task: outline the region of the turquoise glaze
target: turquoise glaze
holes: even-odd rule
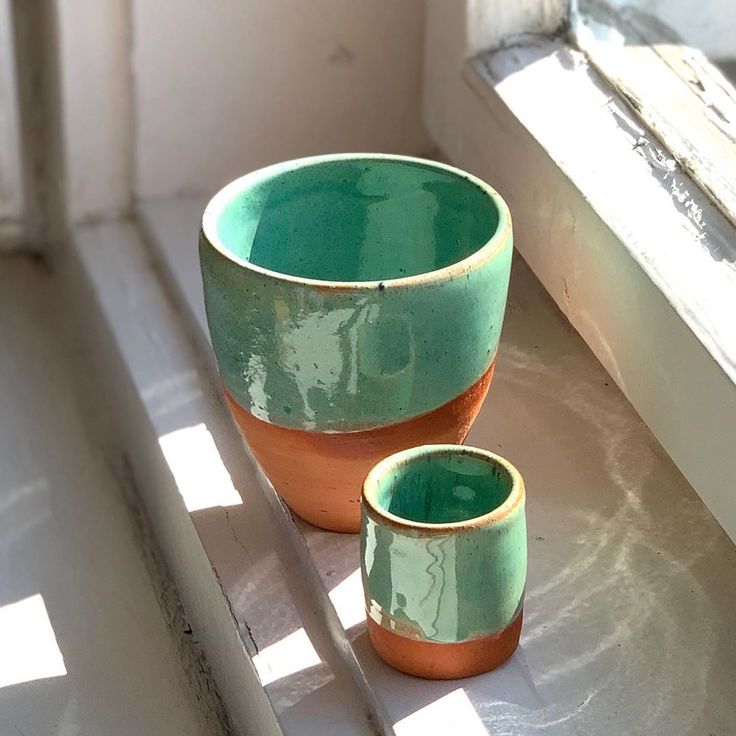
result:
[[[309,158],[272,166],[240,178],[220,191],[205,210],[200,239],[200,255],[209,328],[223,382],[236,401],[258,418],[285,427],[323,431],[350,431],[375,428],[426,413],[452,400],[478,380],[495,357],[503,321],[512,253],[511,220],[502,198],[483,182],[452,167],[408,157],[352,154]]]
[[[485,450],[451,445],[429,445],[400,452],[379,463],[368,475],[363,490],[361,545],[362,574],[368,614],[383,627],[406,637],[437,642],[463,642],[497,633],[506,628],[521,611],[527,568],[527,555],[524,484],[517,470],[509,462]]]

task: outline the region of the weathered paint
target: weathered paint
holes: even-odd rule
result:
[[[520,252],[570,322],[587,343],[732,538],[736,540],[736,504],[731,490],[736,469],[732,438],[736,415],[736,332],[731,316],[736,308],[735,229],[610,87],[590,68],[583,55],[558,42],[539,38],[483,56],[466,66],[456,85],[465,96],[444,105],[455,121],[444,128],[437,119],[428,123],[442,146],[459,165],[475,165],[481,175],[493,175],[513,208]],[[597,140],[594,155],[579,141],[586,135]],[[533,170],[538,184],[531,188],[520,170]],[[527,133],[510,137],[507,131],[521,125]]]
[[[451,643],[439,643],[427,640],[413,639],[397,634],[378,624],[371,618],[367,618],[367,628],[372,645],[384,661],[402,672],[427,679],[455,679],[474,676],[494,669],[510,658],[518,646],[523,620],[521,610],[514,620],[500,632],[463,642]]]
[[[385,459],[374,468],[364,482],[361,539],[361,559],[368,617],[376,624],[398,636],[421,641],[452,644],[486,639],[507,629],[521,613],[526,575],[526,535],[524,482],[517,470],[505,460],[484,450],[447,445],[411,448]]]
[[[234,181],[213,198],[204,215],[199,247],[209,328],[224,385],[237,403],[260,420],[284,427],[321,432],[342,432],[371,429],[402,421],[437,409],[469,389],[486,372],[496,353],[505,309],[512,248],[510,215],[499,195],[480,180],[451,167],[413,158],[372,154],[353,154],[309,158],[269,167]]]
[[[624,13],[596,2],[582,1],[580,11],[572,16],[570,41],[584,52],[589,62],[631,106],[640,120],[655,136],[658,150],[664,144],[665,152],[659,156],[671,155],[685,173],[689,175],[732,224],[736,227],[736,185],[731,174],[736,166],[736,96],[731,85],[698,47],[686,44],[659,18],[631,7]],[[727,33],[723,27],[729,20],[718,14],[719,36]]]
[[[0,382],[3,387],[0,398],[0,518],[2,546],[0,578],[0,734],[99,734],[126,736],[133,733],[167,736],[224,736],[230,734],[210,672],[212,659],[202,657],[201,649],[179,627],[191,618],[182,609],[177,588],[157,565],[156,553],[144,531],[132,523],[132,512],[89,425],[102,395],[87,369],[69,357],[70,299],[60,296],[57,278],[34,266],[30,259],[0,257]],[[79,402],[82,387],[90,400]]]

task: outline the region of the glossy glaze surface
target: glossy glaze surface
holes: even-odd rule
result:
[[[237,180],[216,195],[205,212],[199,247],[209,328],[223,382],[237,404],[265,422],[296,429],[341,432],[377,428],[429,412],[449,402],[472,386],[487,370],[496,353],[504,315],[512,250],[511,226],[507,208],[498,195],[479,180],[445,165],[410,158],[374,155],[344,155],[306,159],[265,169]]]
[[[487,514],[505,502],[510,492],[512,481],[504,466],[493,466],[490,470],[486,462],[464,454],[450,454],[438,457],[428,454],[413,462],[396,465],[377,481],[376,501],[379,506],[392,514],[408,521],[430,524],[443,524],[465,521]]]
[[[251,185],[240,189],[224,206],[216,224],[217,236],[227,251],[247,262],[283,274],[312,279],[345,282],[390,280],[421,274],[447,267],[470,256],[491,238],[498,226],[499,212],[488,205],[487,192],[440,168],[410,160],[398,165],[394,159],[335,159],[293,168],[279,167],[269,175],[256,176]]]
[[[334,531],[357,533],[360,528],[360,496],[363,481],[373,466],[384,458],[400,450],[426,442],[441,443],[462,443],[485,399],[493,373],[493,366],[467,391],[441,407],[426,414],[398,423],[375,429],[346,433],[324,433],[290,429],[263,422],[241,407],[226,393],[234,417],[246,441],[276,489],[294,512],[317,526]]]
[[[372,470],[364,484],[361,538],[362,567],[368,614],[377,624],[401,636],[437,642],[462,642],[493,635],[508,627],[521,610],[526,574],[526,530],[522,476],[505,460],[480,449],[438,445],[414,448],[387,458]],[[405,511],[421,520],[403,518],[394,511]]]

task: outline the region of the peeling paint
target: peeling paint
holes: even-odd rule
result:
[[[178,650],[185,672],[204,717],[214,736],[235,736],[225,707],[205,655],[194,636],[192,627],[186,616],[175,585],[168,571],[168,567],[156,540],[151,523],[143,507],[140,496],[142,492],[136,474],[133,461],[127,452],[121,452],[117,467],[113,469],[124,490],[124,499],[136,533],[141,551],[167,625]]]
[[[631,6],[620,14],[596,2],[583,2],[581,12],[575,12],[570,25],[570,39],[586,56],[590,63],[630,106],[657,141],[653,149],[645,147],[640,153],[649,157],[655,167],[663,163],[674,173],[673,161],[692,179],[731,222],[736,226],[736,187],[728,173],[736,164],[733,144],[736,140],[736,93],[720,71],[713,66],[701,51],[688,47],[659,19]],[[668,152],[660,156],[655,149],[662,147]]]

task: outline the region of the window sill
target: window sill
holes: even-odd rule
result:
[[[166,736],[227,736],[219,727],[220,704],[212,699],[196,650],[184,644],[182,609],[166,606],[171,600],[169,582],[158,575],[154,553],[140,529],[133,524],[121,489],[100,459],[98,446],[86,431],[84,407],[78,404],[77,367],[70,359],[54,276],[30,257],[0,255],[0,393],[0,495],[0,734],[98,734],[128,736],[132,733]],[[87,381],[85,394],[94,396]]]
[[[143,204],[140,213],[149,245],[176,309],[172,309],[148,263],[138,231],[131,223],[88,226],[77,231],[69,262],[76,265],[75,297],[88,321],[98,314],[97,329],[85,329],[91,354],[107,364],[101,368],[111,384],[107,397],[119,447],[129,460],[143,503],[158,534],[197,636],[208,656],[228,710],[242,733],[372,734],[385,713],[383,732],[409,736],[425,734],[429,724],[466,733],[567,734],[572,726],[591,735],[637,723],[662,733],[692,723],[717,731],[733,719],[733,705],[725,689],[736,666],[736,650],[723,646],[734,624],[736,550],[590,352],[554,306],[522,260],[516,261],[496,376],[488,399],[468,442],[501,451],[521,469],[527,481],[530,558],[526,619],[520,650],[504,667],[488,675],[457,682],[424,682],[395,673],[378,661],[365,637],[356,537],[322,532],[298,521],[294,526],[259,482],[221,405],[204,327],[195,243],[203,200],[182,198]],[[656,671],[659,704],[653,709],[651,691],[640,685]]]
[[[492,182],[509,202],[514,222],[516,247],[574,327],[579,332],[732,539],[736,539],[736,498],[733,491],[736,463],[732,445],[736,414],[736,336],[732,315],[736,312],[736,230],[638,123],[608,85],[591,70],[582,55],[553,40],[529,35],[498,51],[485,54],[465,63],[462,74],[444,75],[442,84],[427,85],[424,119],[435,140],[453,162]]]

